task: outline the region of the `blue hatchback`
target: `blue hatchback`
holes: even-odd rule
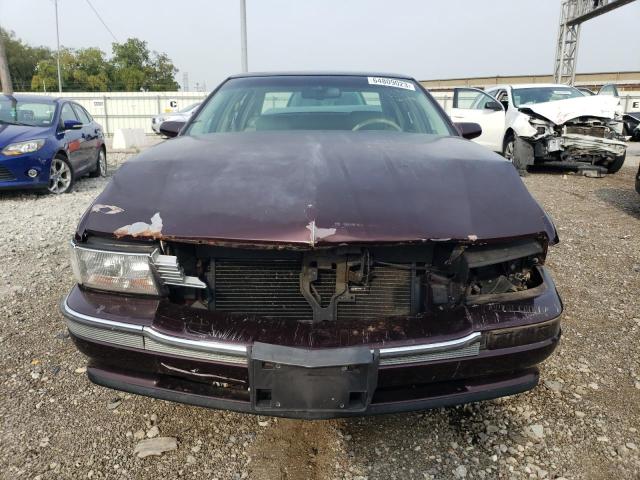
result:
[[[69,100],[43,96],[18,94],[12,96],[0,95],[0,190],[10,188],[24,189],[28,188],[45,189],[52,193],[58,194],[70,191],[76,179],[85,174],[92,176],[106,176],[107,170],[106,153],[103,130],[83,107]]]

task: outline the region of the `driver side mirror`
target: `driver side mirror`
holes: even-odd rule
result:
[[[476,123],[468,122],[460,122],[458,123],[454,123],[454,125],[462,137],[470,140],[479,137],[482,133],[482,129],[480,125]]]
[[[502,105],[497,101],[489,101],[485,103],[485,107],[483,108],[495,111],[502,111],[503,109]]]
[[[63,124],[64,130],[77,130],[82,128],[82,123],[76,120],[65,120]]]
[[[179,121],[166,121],[161,124],[159,129],[161,134],[166,136],[170,138],[176,137],[187,122]]]

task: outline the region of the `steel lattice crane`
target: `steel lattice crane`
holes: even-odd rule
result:
[[[635,1],[636,0],[562,0],[561,14],[557,45],[554,74],[555,82],[560,83],[573,84],[575,79],[575,70],[578,50],[580,27],[583,22]]]

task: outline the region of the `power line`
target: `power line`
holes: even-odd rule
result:
[[[86,0],[87,4],[89,5],[96,15],[100,21],[116,42],[118,42],[118,40],[111,30],[107,25],[98,12],[92,4],[90,0]]]

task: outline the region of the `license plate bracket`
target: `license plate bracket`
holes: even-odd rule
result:
[[[379,354],[364,346],[332,349],[312,350],[267,344],[256,342],[249,351],[249,364],[252,408],[257,412],[271,412],[294,411],[303,412],[362,412],[367,409],[376,388]]]

